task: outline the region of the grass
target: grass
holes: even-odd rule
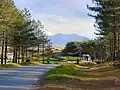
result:
[[[54,80],[52,79],[57,80],[63,80],[61,79],[65,80],[66,77],[67,81],[69,78],[70,80],[74,78],[77,79],[81,79],[79,78],[83,79],[85,77],[87,79],[94,78],[98,77],[95,75],[91,75],[88,73],[87,72],[87,71],[89,67],[82,66],[73,64],[71,65],[62,65],[48,72],[48,77],[47,75],[46,80],[52,80],[50,79]]]
[[[12,60],[7,60],[7,64],[5,65],[0,65],[1,68],[5,68],[18,67],[21,65],[40,65],[42,62],[42,57],[41,57],[38,59],[37,57],[33,57],[30,61],[31,62],[26,63],[28,62],[22,62],[22,59],[19,59],[19,63],[21,64],[18,64],[12,63]],[[50,64],[54,64],[58,62],[59,60],[60,62],[60,59],[54,58],[50,58]],[[47,57],[45,57],[45,62],[47,62]],[[41,61],[41,62],[40,63],[40,61]]]
[[[35,61],[29,61],[31,62],[25,62],[19,64],[21,65],[40,65],[42,63]]]
[[[5,65],[6,64],[1,65],[0,63],[0,68],[13,68],[18,67],[24,65],[40,65],[41,64],[35,57],[34,59],[29,62],[30,63],[24,62],[22,64],[22,59],[18,60],[20,61],[19,65],[18,63],[12,63],[12,60],[7,60],[7,64]]]
[[[13,68],[20,67],[20,65],[15,63],[11,63],[4,65],[0,65],[1,68]]]
[[[105,62],[107,63],[103,63],[95,65],[96,64],[91,63],[87,64],[83,63],[80,63],[80,65],[72,64],[65,64],[55,68],[48,72],[46,77],[45,80],[45,86],[43,87],[47,88],[53,88],[50,90],[58,90],[56,89],[61,90],[120,90],[120,85],[119,85],[120,83],[117,83],[116,85],[116,81],[120,80],[120,69],[118,68],[113,67],[111,62]],[[44,89],[42,90],[46,90],[46,89]],[[39,89],[41,90],[43,89]],[[48,90],[50,89],[47,89]]]
[[[68,57],[64,57],[62,58],[66,61],[76,61],[77,59],[81,60],[81,58],[79,57],[74,57],[70,56]]]
[[[93,62],[80,62],[79,65],[82,66],[86,66],[90,68],[91,67],[95,66],[97,64]]]

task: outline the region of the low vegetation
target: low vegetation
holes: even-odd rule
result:
[[[111,90],[116,89],[114,90],[119,90],[120,86],[119,87],[120,82],[119,84],[120,74],[120,68],[116,67],[113,66],[113,63],[109,62],[109,63],[107,62],[105,63],[97,64],[89,63],[85,64],[85,62],[83,65],[83,63],[79,65],[75,64],[65,64],[55,68],[48,72],[46,77],[45,79],[45,83],[44,87],[47,88],[52,88],[52,90],[56,90],[56,88],[61,90]]]
[[[10,64],[6,64],[0,65],[0,68],[14,68],[22,66],[21,65],[14,63],[8,63]]]
[[[40,62],[32,61],[28,62],[19,63],[22,65],[40,65]]]
[[[41,57],[38,59],[37,57],[33,57],[35,58],[32,58],[27,61],[27,60],[23,62],[22,63],[22,59],[19,59],[19,63],[12,63],[12,60],[7,60],[7,64],[1,64],[0,66],[1,68],[5,68],[18,67],[22,65],[39,65],[43,63],[43,59],[42,61],[43,58]],[[49,64],[55,64],[61,61],[63,61],[63,59],[55,58],[52,57],[48,59],[46,56],[44,59],[44,64],[48,64],[48,60],[49,60]]]

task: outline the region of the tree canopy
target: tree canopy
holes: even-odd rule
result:
[[[30,48],[34,47],[38,47],[37,53],[38,51],[38,56],[40,56],[40,49],[42,53],[42,50],[39,48],[46,48],[48,43],[51,41],[48,38],[48,37],[43,30],[44,29],[44,25],[38,20],[38,21],[31,19],[32,16],[27,8],[23,9],[22,11],[18,9],[15,5],[13,0],[1,0],[0,3],[0,33],[2,50],[1,53],[1,64],[3,64],[3,58],[5,58],[5,62],[4,62],[6,65],[7,55],[8,47],[14,48],[13,49],[13,62],[15,63],[19,62],[18,58],[22,57],[22,62],[23,62],[27,59],[30,52],[27,51],[32,51],[33,53],[31,54],[34,54],[34,50]]]
[[[94,17],[96,21],[94,26],[95,26],[97,32],[96,34],[100,36],[102,38],[104,38],[100,40],[107,40],[106,47],[107,45],[107,51],[111,52],[109,53],[109,57],[112,57],[113,62],[115,59],[116,61],[116,53],[119,51],[120,47],[120,28],[119,30],[120,24],[119,25],[120,21],[119,19],[120,17],[120,11],[119,13],[120,9],[120,0],[93,0],[93,2],[95,5],[96,6],[91,6],[87,5],[87,7],[90,11],[94,11],[95,12],[94,16],[93,14],[88,14],[89,16]]]

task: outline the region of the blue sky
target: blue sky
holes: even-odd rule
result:
[[[87,16],[88,11],[89,12],[86,7],[86,3],[87,4],[91,5],[92,4],[92,0],[14,0],[15,2],[15,3],[19,9],[28,8],[30,11],[34,19],[35,18],[36,20],[40,20],[45,27],[46,32],[51,35],[54,34],[60,33],[71,34],[76,34],[84,36],[91,38],[93,38],[95,30],[93,26],[94,22],[94,18],[93,20],[92,18]]]

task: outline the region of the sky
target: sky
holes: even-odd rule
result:
[[[93,24],[94,26],[94,19],[90,17],[86,14],[91,11],[87,10],[86,4],[92,5],[92,0],[14,0],[17,7],[20,9],[26,8],[30,10],[30,14],[31,13],[33,18],[37,20],[40,20],[41,22],[45,27],[45,31],[50,35],[61,33],[66,34],[77,34],[83,36],[85,36],[92,39],[94,38],[94,34],[95,30]]]

